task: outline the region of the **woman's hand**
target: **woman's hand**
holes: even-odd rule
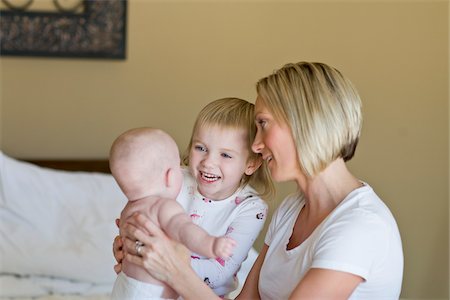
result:
[[[137,213],[131,217],[131,221],[121,225],[121,234],[124,239],[123,250],[126,260],[143,267],[153,277],[168,284],[185,300],[209,300],[216,299],[221,300],[214,293],[196,274],[190,265],[190,251],[183,245],[177,242],[170,240],[161,229],[142,214]],[[136,241],[140,241],[144,246],[137,246]],[[136,250],[139,250],[139,256]]]
[[[190,268],[190,252],[185,246],[169,239],[161,229],[148,219],[141,214],[137,213],[132,218],[132,222],[127,222],[122,228],[122,233],[125,235],[124,244],[126,254],[125,259],[146,269],[148,273],[158,280],[165,282],[172,286],[176,283],[176,278],[183,269]],[[136,252],[136,241],[141,241],[144,245],[140,251],[140,256]]]
[[[117,235],[114,240],[113,245],[113,251],[114,259],[115,257],[117,263],[114,267],[114,272],[115,270],[116,274],[120,273],[122,269],[122,261],[124,257],[123,247],[123,243],[120,235]],[[116,222],[116,226],[119,227],[120,223],[120,219],[116,219],[115,222]]]

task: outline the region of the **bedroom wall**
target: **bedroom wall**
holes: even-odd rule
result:
[[[449,24],[449,2],[444,0],[412,1],[403,0],[381,1],[219,1],[149,1],[130,0],[128,8],[127,59],[123,61],[18,57],[2,57],[0,78],[1,150],[15,158],[106,158],[112,141],[118,134],[131,127],[150,125],[163,128],[173,135],[182,150],[186,147],[194,119],[200,108],[213,99],[229,96],[235,96],[255,101],[255,81],[286,63],[304,60],[326,62],[338,68],[352,80],[360,91],[364,105],[364,125],[360,145],[350,168],[362,179],[370,183],[391,209],[397,220],[402,235],[405,259],[405,268],[402,299],[449,299]],[[271,212],[283,197],[294,189],[291,184],[282,184],[276,200],[271,202]]]

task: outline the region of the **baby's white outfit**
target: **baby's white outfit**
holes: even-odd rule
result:
[[[160,297],[163,292],[164,287],[163,286],[139,281],[128,276],[124,272],[120,272],[114,284],[111,299],[114,300],[158,300],[165,299]]]

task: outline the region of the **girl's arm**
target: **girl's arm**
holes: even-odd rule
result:
[[[166,283],[170,286],[183,298],[187,300],[194,299],[219,299],[208,286],[201,281],[190,266],[190,254],[186,247],[179,243],[173,241],[168,238],[161,229],[141,214],[137,214],[133,216],[134,222],[139,228],[131,224],[127,223],[123,226],[123,231],[126,237],[124,247],[127,249],[125,259],[146,269],[148,273],[157,279]],[[141,250],[141,256],[136,255],[135,244],[137,240],[143,242],[145,246]],[[146,232],[140,229],[143,228]]]
[[[193,258],[191,265],[201,279],[208,283],[211,288],[215,289],[216,292],[226,294],[232,290],[226,290],[232,287],[233,277],[237,272],[248,254],[255,241],[262,229],[267,215],[267,207],[266,203],[255,197],[255,199],[249,199],[239,204],[238,211],[235,215],[234,219],[229,225],[226,236],[236,241],[236,245],[233,251],[233,255],[228,260]]]
[[[260,271],[264,261],[269,245],[268,247],[265,243],[257,259],[252,267],[250,272],[248,275],[242,290],[236,299],[236,300],[241,299],[260,299],[259,291],[258,288]]]

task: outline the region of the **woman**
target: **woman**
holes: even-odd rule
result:
[[[255,117],[257,132],[252,148],[254,152],[260,153],[267,164],[273,179],[278,182],[293,181],[298,185],[298,192],[286,198],[274,214],[265,239],[265,243],[237,299],[399,299],[403,270],[403,257],[401,240],[396,222],[389,210],[368,184],[357,179],[347,168],[345,162],[353,157],[360,135],[362,119],[360,99],[352,84],[339,71],[325,64],[301,62],[287,65],[257,83],[258,96],[255,105]],[[142,216],[136,216],[136,221],[154,237],[149,238],[140,230],[131,225],[127,226],[128,238],[124,244],[131,253],[136,240],[141,240],[149,250],[142,258],[131,254],[126,259],[145,266],[149,273],[168,283],[185,299],[214,299],[214,295],[195,275],[188,265],[179,263],[184,255],[180,246],[168,240],[164,234]]]

